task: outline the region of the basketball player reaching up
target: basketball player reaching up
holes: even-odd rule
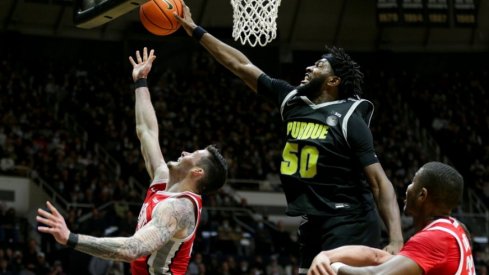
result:
[[[404,210],[405,214],[412,216],[417,233],[408,240],[398,255],[394,256],[384,251],[364,246],[346,246],[331,250],[322,252],[314,259],[308,274],[313,275],[326,274],[330,275],[339,274],[359,274],[426,275],[444,274],[475,275],[475,270],[471,246],[465,226],[450,216],[452,209],[456,208],[461,201],[463,193],[463,177],[453,168],[440,162],[429,162],[419,169],[412,182],[407,189]],[[352,266],[343,265],[348,264]]]
[[[306,76],[299,86],[293,86],[285,81],[270,77],[252,63],[243,53],[219,40],[194,23],[189,8],[184,4],[183,16],[174,15],[182,25],[187,33],[194,38],[220,63],[241,79],[254,91],[270,98],[280,110],[284,126],[283,136],[285,140],[280,169],[281,180],[287,201],[287,214],[293,216],[302,216],[303,220],[298,231],[300,247],[300,273],[306,273],[312,260],[320,251],[350,244],[361,244],[376,247],[380,246],[380,227],[375,208],[375,204],[387,228],[390,242],[384,249],[391,253],[397,253],[402,246],[403,240],[400,223],[399,208],[394,190],[383,169],[374,151],[372,135],[368,126],[373,112],[373,103],[360,98],[363,76],[357,64],[341,49],[332,47],[314,64],[306,69]]]
[[[153,180],[147,192],[146,198],[140,212],[136,232],[132,237],[109,237],[99,238],[70,232],[63,217],[51,203],[47,202],[49,212],[42,209],[38,210],[37,221],[45,225],[38,228],[40,232],[52,234],[59,244],[67,245],[77,250],[94,256],[117,261],[131,262],[131,268],[132,274],[185,274],[188,264],[195,234],[199,222],[202,205],[200,194],[212,192],[218,189],[224,184],[227,172],[227,165],[223,157],[214,146],[209,146],[204,149],[195,151],[191,153],[183,152],[181,156],[177,161],[165,162],[159,144],[158,137],[159,133],[158,124],[146,82],[153,61],[156,57],[152,49],[149,53],[145,47],[142,56],[136,51],[136,61],[130,56],[130,61],[133,66],[132,76],[135,83],[135,97],[136,131],[141,144],[141,148],[147,170]]]

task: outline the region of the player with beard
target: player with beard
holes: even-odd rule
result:
[[[380,248],[380,227],[375,208],[376,205],[388,231],[390,242],[384,249],[391,253],[397,253],[402,246],[403,241],[400,223],[399,208],[394,190],[383,169],[374,151],[373,140],[369,125],[373,112],[373,104],[361,98],[363,76],[357,64],[340,48],[327,48],[327,53],[313,65],[306,68],[306,76],[297,88],[285,81],[270,77],[252,63],[243,53],[221,41],[193,22],[189,8],[185,5],[183,16],[175,15],[187,33],[199,42],[220,63],[245,82],[253,91],[269,97],[278,105],[284,125],[283,134],[285,141],[280,169],[281,180],[287,201],[287,214],[293,216],[302,216],[303,220],[298,231],[300,246],[300,273],[306,273],[314,257],[321,251],[349,244],[361,244]]]
[[[191,153],[183,152],[177,161],[165,162],[160,147],[158,138],[159,134],[158,124],[146,80],[155,57],[153,49],[149,53],[145,47],[142,58],[138,50],[136,54],[137,63],[131,56],[130,61],[133,66],[132,76],[135,83],[135,97],[136,131],[141,144],[141,149],[146,165],[147,170],[153,181],[148,190],[139,215],[137,228],[135,234],[130,237],[105,237],[101,238],[85,235],[72,233],[67,227],[63,217],[51,203],[47,203],[49,212],[42,209],[38,210],[37,221],[45,225],[38,228],[40,232],[52,234],[57,242],[93,256],[111,260],[131,262],[131,272],[138,275],[153,274],[185,274],[191,254],[193,243],[199,222],[202,205],[201,195],[216,191],[224,184],[227,172],[227,165],[223,157],[213,145]]]

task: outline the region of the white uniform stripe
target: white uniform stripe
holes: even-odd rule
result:
[[[358,101],[354,102],[348,111],[343,119],[342,125],[342,129],[343,135],[348,146],[350,146],[349,142],[348,141],[348,131],[347,126],[348,128],[348,123],[349,119],[355,110],[357,106],[361,103],[361,101]]]
[[[191,192],[187,192],[175,193],[166,198],[182,198],[180,197],[190,198],[194,205],[196,210],[198,211],[196,219],[196,225],[193,231],[186,238],[182,239],[173,238],[170,240],[160,249],[151,254],[147,262],[149,266],[149,270],[148,270],[151,275],[160,274],[172,274],[170,270],[171,265],[173,260],[177,255],[177,253],[184,242],[192,238],[194,234],[198,227],[197,225],[200,218],[199,204],[197,200],[193,195],[199,196]],[[172,193],[165,191],[156,191],[159,193]],[[152,211],[154,212],[155,210],[160,204],[157,204]]]
[[[149,257],[148,261],[149,269],[149,273],[153,275],[156,274],[171,274],[169,268],[171,265],[173,259],[176,255],[183,241],[173,242],[175,241],[169,241],[163,248],[155,252]]]

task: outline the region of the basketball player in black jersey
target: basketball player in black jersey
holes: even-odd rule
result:
[[[215,59],[240,78],[254,91],[266,95],[276,102],[282,116],[285,140],[280,169],[281,179],[288,205],[287,214],[293,216],[303,216],[303,221],[298,230],[300,246],[300,273],[306,273],[313,259],[320,251],[334,248],[348,244],[360,244],[376,247],[380,246],[380,228],[375,209],[376,205],[388,231],[390,242],[384,249],[393,254],[399,252],[403,243],[399,210],[393,186],[386,176],[373,148],[373,140],[369,125],[373,110],[373,103],[360,98],[363,76],[358,66],[342,49],[330,48],[324,56],[313,65],[306,68],[305,78],[297,88],[282,80],[271,78],[252,63],[244,54],[219,40],[194,23],[189,8],[185,5],[183,17],[175,16],[181,23],[187,33],[199,41]]]

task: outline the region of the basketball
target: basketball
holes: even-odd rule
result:
[[[180,23],[176,20],[173,14],[176,13],[181,16],[183,15],[183,6],[181,0],[151,0],[140,6],[139,14],[140,20],[145,28],[150,32],[156,35],[162,36],[171,34],[175,32],[180,27]]]

